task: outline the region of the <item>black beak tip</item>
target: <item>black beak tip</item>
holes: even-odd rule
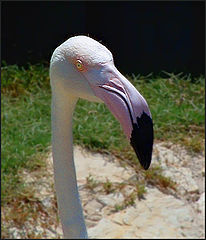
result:
[[[147,159],[141,159],[140,162],[142,166],[145,170],[149,169],[151,162],[151,157]]]
[[[151,162],[151,158],[149,161],[143,161],[145,162],[140,161],[141,165],[144,169],[144,170],[148,170],[150,166]]]
[[[146,170],[148,169],[151,163],[152,156],[153,142],[154,135],[153,130],[153,123],[151,117],[147,115],[144,111],[141,117],[137,117],[137,123],[133,124],[133,130],[131,136],[130,143],[132,146],[143,168]]]
[[[140,144],[135,143],[137,144],[133,145],[132,144],[133,149],[134,149],[138,159],[139,159],[139,161],[141,165],[145,170],[149,169],[151,163],[152,157],[152,145],[151,145],[148,147],[146,149],[141,146],[138,146],[142,144]]]

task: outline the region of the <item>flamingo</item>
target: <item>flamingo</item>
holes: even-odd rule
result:
[[[141,164],[145,170],[149,168],[152,156],[153,140],[153,126],[152,117],[147,102],[137,90],[117,69],[114,64],[112,53],[103,45],[97,41],[87,36],[80,35],[72,37],[67,40],[55,49],[52,55],[50,63],[50,80],[52,92],[51,114],[52,126],[52,150],[54,173],[55,187],[56,191],[58,208],[64,236],[67,239],[73,239],[88,238],[87,232],[77,185],[76,175],[73,154],[72,117],[77,101],[80,98],[95,102],[104,102],[116,118],[120,123],[126,136],[133,148]]]

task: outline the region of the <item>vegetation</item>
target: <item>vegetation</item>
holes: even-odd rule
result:
[[[121,192],[124,197],[124,199],[121,203],[117,204],[114,205],[114,207],[113,211],[119,211],[127,207],[127,206],[134,205],[136,198],[141,199],[144,197],[144,193],[146,193],[145,185],[142,181],[134,180],[126,182],[114,183],[107,179],[106,180],[105,182],[95,180],[90,174],[86,179],[87,180],[86,185],[87,188],[92,191],[96,193],[97,192],[102,192],[106,194],[116,193],[120,193]],[[127,192],[126,189],[128,186],[132,187],[132,191]]]
[[[40,167],[44,165],[43,157],[50,151],[51,140],[50,107],[51,92],[49,82],[48,67],[41,65],[28,65],[26,68],[15,65],[9,66],[4,65],[1,70],[2,88],[2,110],[1,114],[2,126],[2,205],[16,203],[16,199],[21,199],[22,195],[25,191],[25,184],[20,180],[19,175],[23,169],[32,170]],[[147,76],[128,76],[129,79],[147,100],[153,117],[154,125],[155,141],[169,141],[182,144],[192,151],[199,152],[204,150],[204,108],[205,104],[204,89],[204,76],[194,78],[190,75],[177,74],[162,72],[160,76],[154,76],[151,74]],[[74,138],[74,143],[81,145],[93,151],[110,152],[116,155],[118,158],[123,160],[121,164],[129,164],[135,168],[141,178],[141,182],[136,182],[136,190],[129,196],[123,206],[116,206],[116,210],[131,204],[134,202],[134,197],[142,198],[145,191],[144,185],[147,183],[155,185],[161,188],[170,188],[175,189],[174,183],[169,179],[162,176],[160,168],[152,168],[146,172],[142,170],[134,153],[123,133],[119,124],[103,103],[93,103],[83,100],[79,100],[74,115],[74,124],[73,128]],[[102,184],[104,190],[107,194],[124,187],[124,184],[116,185],[108,181]],[[90,176],[88,179],[88,186],[92,189],[99,184]]]

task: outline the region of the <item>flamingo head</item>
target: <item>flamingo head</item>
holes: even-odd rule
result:
[[[102,102],[103,101],[120,123],[126,136],[130,142],[140,162],[144,169],[148,169],[151,163],[153,143],[153,126],[151,114],[147,102],[137,90],[117,69],[114,64],[111,52],[104,46],[90,37],[84,36],[76,36],[70,38],[58,47],[54,52],[51,59],[50,70],[50,75],[52,92],[54,92],[58,89],[59,92],[66,92],[69,94],[92,101]]]

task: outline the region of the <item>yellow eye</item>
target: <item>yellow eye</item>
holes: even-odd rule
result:
[[[76,66],[79,71],[80,69],[80,71],[84,69],[83,63],[79,60],[76,61]]]

